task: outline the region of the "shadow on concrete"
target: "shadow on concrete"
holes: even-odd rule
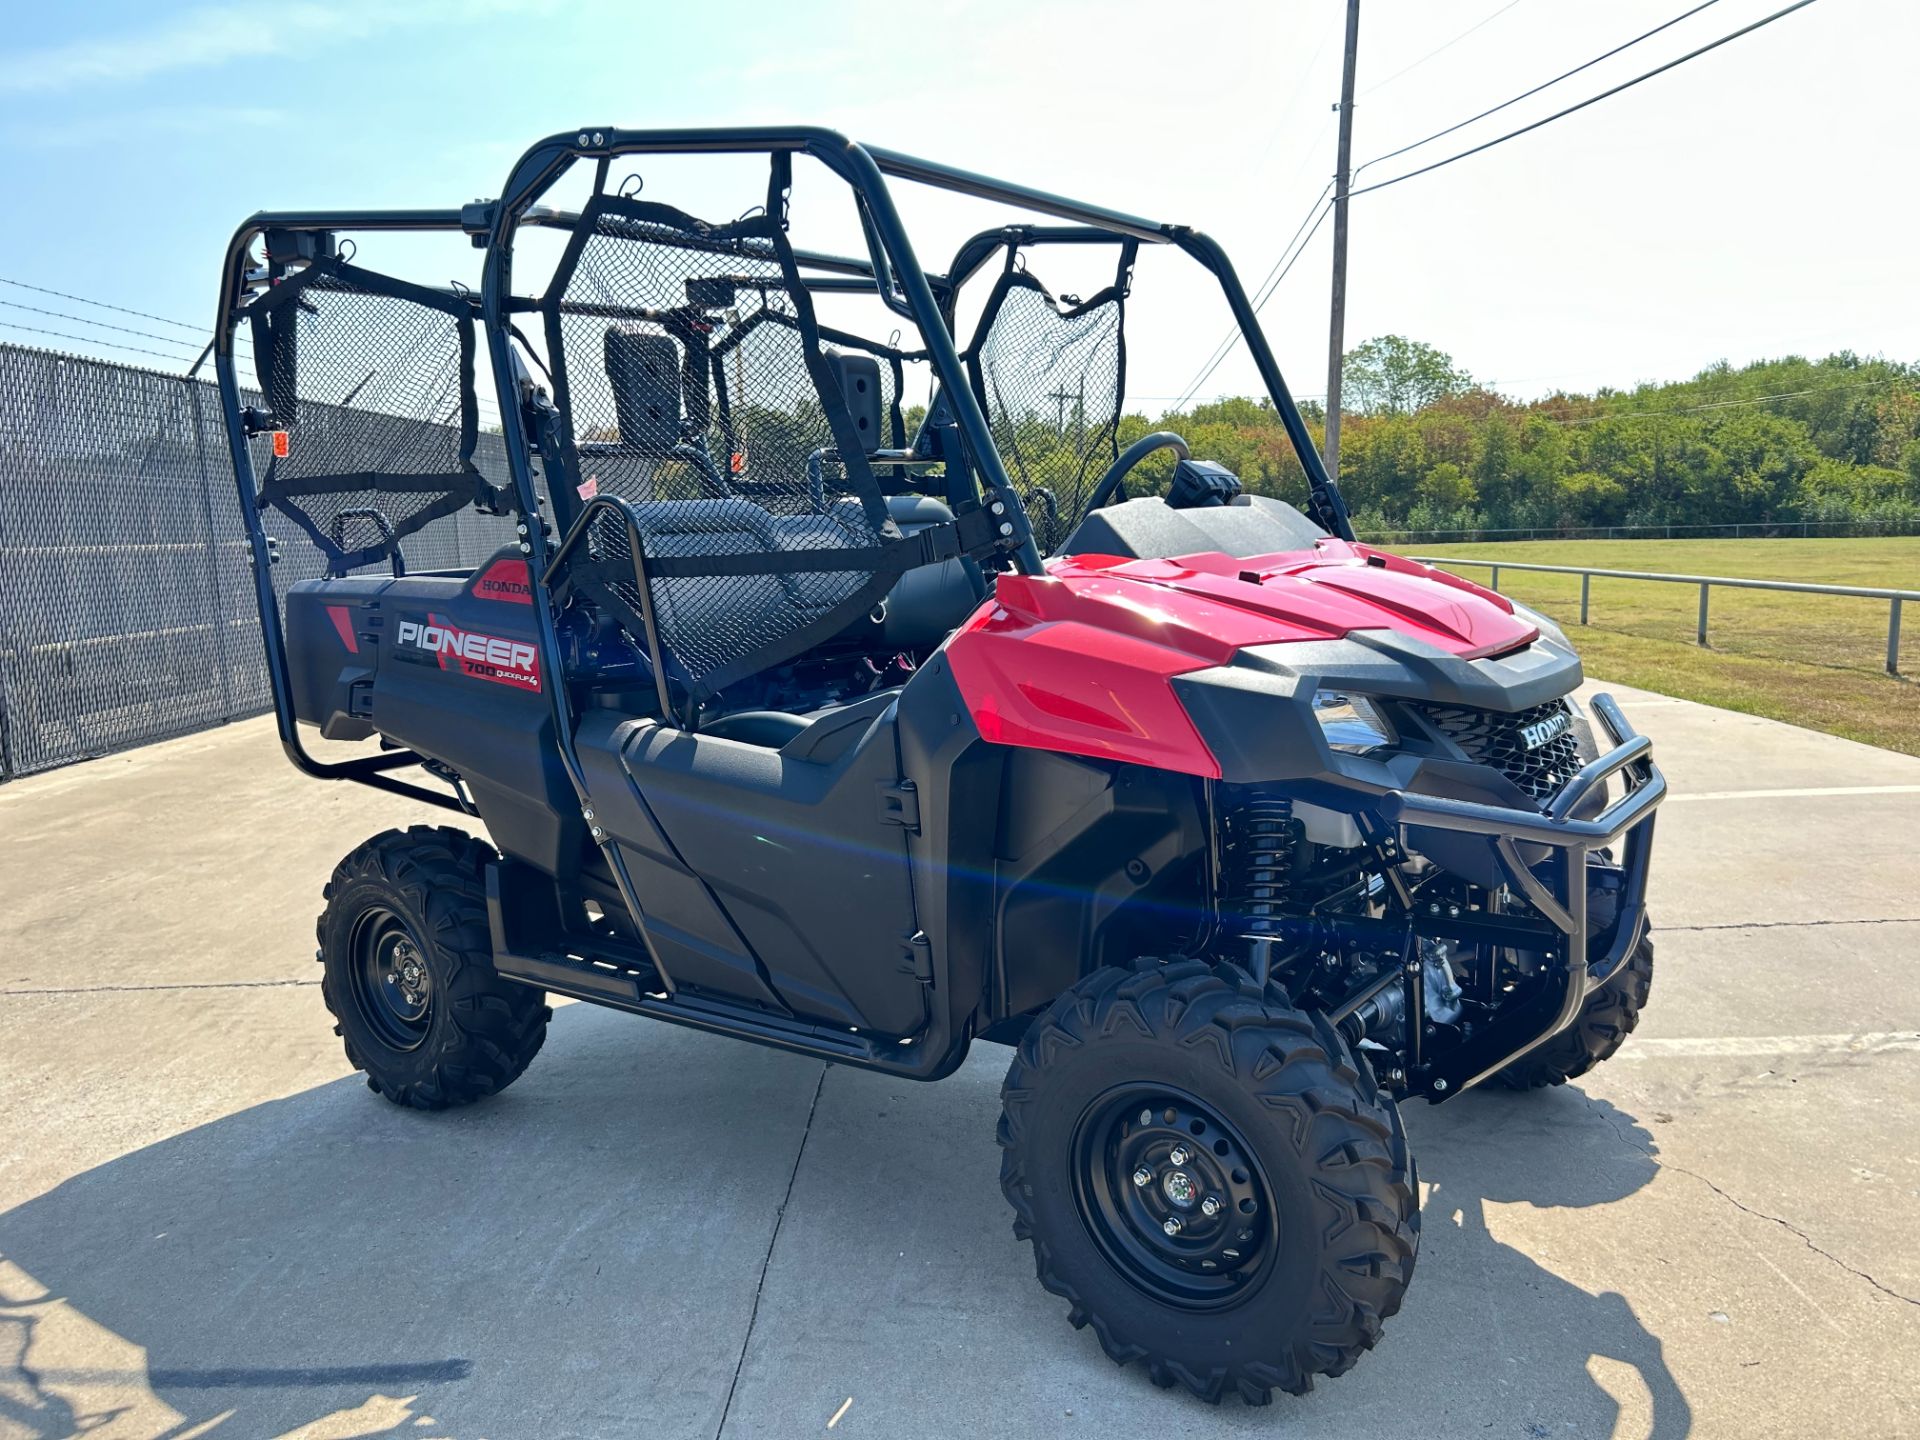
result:
[[[1408,1106],[1409,1127],[1426,1189],[1421,1267],[1401,1321],[1389,1330],[1389,1346],[1443,1344],[1430,1361],[1453,1370],[1480,1396],[1473,1408],[1489,1423],[1502,1411],[1518,1420],[1518,1434],[1645,1435],[1650,1440],[1675,1440],[1692,1432],[1692,1410],[1664,1356],[1663,1346],[1620,1291],[1588,1292],[1493,1233],[1498,1206],[1577,1212],[1624,1201],[1651,1182],[1658,1170],[1654,1140],[1630,1115],[1569,1085],[1542,1092],[1479,1091],[1443,1106]],[[1570,1215],[1552,1217],[1552,1246],[1556,1253],[1618,1245],[1618,1227]],[[1624,1414],[1618,1391],[1627,1391],[1634,1414]]]
[[[767,1433],[742,1356],[792,1184],[775,1270],[807,1262],[806,1230],[847,1193],[833,1154],[823,1128],[800,1161],[822,1069],[814,1062],[576,1006],[558,1012],[545,1055],[510,1093],[461,1113],[417,1116],[373,1099],[355,1077],[246,1110],[103,1165],[0,1217],[0,1434],[45,1440],[74,1434],[260,1436],[713,1436],[736,1386],[743,1392],[727,1433]],[[935,1227],[974,1267],[897,1324],[959,1324],[970,1333],[866,1390],[852,1435],[894,1416],[921,1433],[1035,1433],[1058,1426],[1063,1388],[1085,1418],[1142,1416],[1194,1433],[1327,1429],[1374,1435],[1613,1433],[1621,1405],[1594,1377],[1595,1356],[1628,1367],[1645,1387],[1658,1440],[1686,1434],[1690,1411],[1652,1336],[1620,1294],[1590,1294],[1493,1236],[1489,1203],[1575,1209],[1609,1204],[1644,1186],[1656,1169],[1631,1118],[1575,1091],[1475,1098],[1409,1116],[1429,1196],[1420,1276],[1379,1353],[1305,1401],[1211,1411],[1113,1368],[1035,1284],[1002,1205],[985,1203],[976,1137],[990,1137],[1003,1051],[983,1046],[955,1087],[917,1087],[836,1070],[824,1093],[844,1097],[829,1125],[877,1175],[901,1126],[930,1140],[855,1226],[832,1224],[831,1278],[810,1266],[789,1275],[800,1315],[775,1346],[833,1367],[860,1359],[830,1352],[833,1307],[884,1297],[900,1226]],[[784,1324],[771,1282],[751,1355]],[[986,1385],[985,1376],[1025,1372],[1031,1383]],[[783,1372],[789,1401],[806,1386]]]
[[[632,1435],[635,1415],[657,1436],[711,1435],[732,1376],[764,1259],[821,1071],[817,1063],[581,1007],[558,1010],[545,1052],[519,1084],[498,1099],[438,1116],[405,1111],[370,1096],[358,1075],[243,1111],[104,1164],[0,1216],[0,1435],[193,1434],[211,1421],[222,1440],[283,1435]],[[134,1425],[127,1412],[169,1421]]]
[[[1007,1052],[984,1045],[951,1081],[924,1087],[837,1068],[828,1076],[765,1281],[751,1343],[728,1413],[727,1437],[813,1433],[851,1395],[854,1404],[837,1435],[1135,1434],[1401,1437],[1617,1435],[1675,1440],[1691,1430],[1691,1411],[1655,1337],[1625,1299],[1660,1266],[1628,1241],[1635,1196],[1656,1174],[1650,1141],[1628,1115],[1571,1087],[1529,1095],[1485,1094],[1406,1112],[1427,1193],[1423,1255],[1405,1307],[1378,1348],[1347,1375],[1261,1409],[1201,1406],[1182,1392],[1154,1390],[1141,1367],[1112,1368],[1090,1332],[1068,1328],[1065,1303],[1036,1285],[1029,1247],[1012,1241],[991,1131]],[[1588,1290],[1566,1277],[1598,1274],[1611,1282]],[[1619,1278],[1593,1254],[1621,1256]]]

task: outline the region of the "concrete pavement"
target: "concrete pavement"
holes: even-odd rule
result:
[[[1620,1057],[1579,1084],[1532,1096],[1480,1093],[1408,1112],[1427,1205],[1421,1271],[1379,1350],[1305,1399],[1210,1409],[1113,1367],[1037,1285],[998,1191],[993,1127],[1007,1051],[984,1045],[951,1081],[918,1087],[576,1005],[558,1009],[545,1052],[505,1096],[462,1112],[420,1116],[379,1102],[346,1068],[317,995],[312,933],[319,888],[337,857],[378,828],[436,817],[371,791],[306,781],[283,762],[267,722],[253,722],[0,787],[0,1440],[29,1437],[696,1437],[959,1435],[1772,1436],[1920,1434],[1920,1159],[1912,1142],[1920,1106],[1920,762],[1808,731],[1615,688],[1634,723],[1653,735],[1675,791],[1656,844],[1657,985],[1645,1023]]]

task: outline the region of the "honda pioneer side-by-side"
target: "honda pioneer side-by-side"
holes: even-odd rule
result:
[[[1349,1369],[1401,1304],[1420,1242],[1418,1183],[1397,1103],[1449,1100],[1476,1084],[1550,1085],[1608,1058],[1634,1026],[1652,978],[1645,896],[1660,771],[1612,701],[1576,702],[1581,666],[1558,628],[1493,591],[1359,543],[1230,263],[1206,235],[801,128],[653,131],[589,128],[535,144],[494,199],[445,210],[256,214],[225,257],[216,355],[282,741],[300,770],[446,806],[468,820],[376,835],[338,864],[318,924],[324,996],[352,1064],[390,1101],[430,1111],[498,1093],[534,1059],[557,994],[913,1080],[949,1076],[978,1040],[1014,1046],[999,1123],[1003,1188],[1041,1280],[1117,1362],[1141,1361],[1155,1382],[1257,1403]],[[1132,317],[1150,268],[1229,312],[1266,388],[1276,476],[1297,480],[1299,507],[1259,494],[1174,432],[1140,435],[1124,415]],[[895,186],[942,217],[975,203],[994,221],[929,271],[896,207]],[[420,238],[477,250],[477,283],[403,279]],[[796,243],[815,192],[853,255]],[[709,170],[751,183],[720,202]],[[675,198],[661,169],[703,177]]]

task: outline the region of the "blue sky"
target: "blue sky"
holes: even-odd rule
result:
[[[220,251],[236,223],[255,208],[453,204],[496,191],[515,154],[539,135],[599,122],[631,126],[806,121],[1215,232],[1257,282],[1330,172],[1343,5],[1334,0],[1182,7],[1125,0],[1032,0],[1019,4],[615,4],[513,0],[172,5],[116,3],[14,6],[0,42],[0,165],[11,221],[0,234],[0,275],[194,322],[209,321]],[[1839,348],[1920,360],[1909,151],[1920,117],[1911,71],[1920,19],[1899,0],[1826,1],[1594,110],[1446,170],[1355,202],[1349,342],[1393,330],[1438,343],[1477,374],[1520,394],[1688,374],[1710,361]],[[1686,8],[1666,0],[1365,0],[1355,152],[1362,160],[1494,103]],[[1130,388],[1146,407],[1182,391],[1219,337],[1221,322],[1181,281],[1167,282],[1173,304],[1136,316]],[[1265,314],[1298,393],[1323,389],[1328,259],[1323,229]],[[1725,0],[1664,36],[1498,118],[1520,124],[1775,9],[1777,0]],[[934,257],[972,225],[939,205],[912,203]],[[471,275],[469,254],[398,259],[432,279]],[[1207,390],[1250,390],[1250,366],[1224,364]],[[681,193],[648,176],[651,197],[733,203],[698,185]],[[72,323],[0,306],[0,321],[72,330]],[[69,304],[0,286],[0,299],[70,310]],[[1455,137],[1470,143],[1506,127],[1488,123]]]

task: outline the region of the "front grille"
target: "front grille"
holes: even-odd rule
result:
[[[1498,770],[1519,789],[1537,802],[1556,794],[1581,767],[1577,738],[1571,727],[1534,749],[1529,749],[1524,735],[1528,728],[1570,713],[1563,699],[1518,712],[1502,713],[1466,707],[1422,705],[1415,707],[1426,720],[1475,762]]]

